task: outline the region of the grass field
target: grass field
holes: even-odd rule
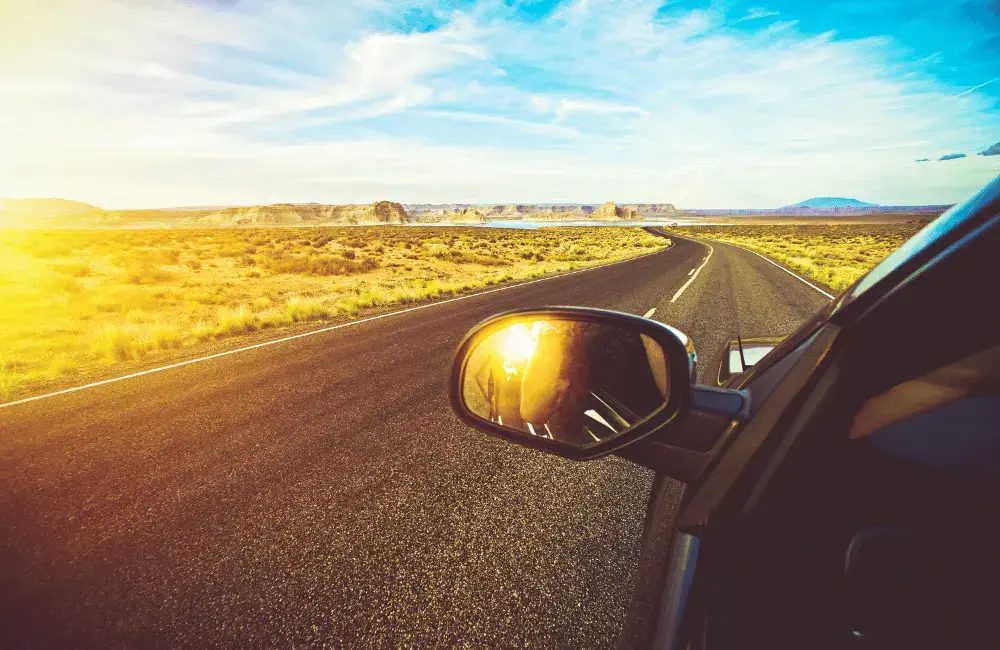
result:
[[[670,228],[679,234],[735,244],[767,256],[786,267],[839,292],[848,287],[923,227],[924,223],[900,223],[870,224],[707,226],[687,228]]]
[[[571,228],[528,230],[449,227],[343,227],[323,228],[176,230],[0,231],[0,400],[81,375],[90,375],[112,366],[128,367],[178,349],[258,331],[322,319],[347,319],[379,307],[408,304],[629,258],[667,246],[670,242],[635,228]]]

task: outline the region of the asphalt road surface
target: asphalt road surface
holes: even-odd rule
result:
[[[752,253],[714,242],[712,256],[675,302],[670,302],[710,252],[703,243],[677,239],[673,248],[641,259],[414,311],[112,384],[0,409],[0,644],[7,648],[411,646],[610,647],[622,628],[638,565],[639,541],[653,473],[618,458],[577,464],[527,450],[470,430],[455,418],[446,399],[446,375],[455,345],[473,324],[500,310],[551,304],[585,305],[642,314],[655,307],[655,318],[679,327],[694,338],[704,375],[717,368],[723,345],[733,336],[773,336],[791,333],[827,301],[816,291]]]

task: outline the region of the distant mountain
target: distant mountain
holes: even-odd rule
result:
[[[0,198],[0,212],[12,212],[43,217],[57,216],[89,212],[101,209],[93,205],[77,201],[57,198],[7,199]]]
[[[681,214],[671,203],[619,205],[611,201],[601,205],[575,203],[545,204],[408,204],[404,206],[413,221],[421,223],[481,223],[493,221],[565,222],[570,221],[642,221],[647,219],[656,220],[675,218]]]
[[[781,210],[792,209],[818,209],[822,210],[871,208],[880,207],[878,204],[863,202],[853,198],[831,197],[814,197],[797,203],[780,208]]]
[[[0,199],[0,227],[47,228],[145,228],[334,225],[371,225],[408,223],[410,219],[404,208],[398,203],[384,201],[362,205],[282,204],[221,208],[201,207],[169,209],[104,210],[88,204],[60,199],[38,199],[22,200]]]
[[[380,201],[369,205],[321,205],[317,203],[280,203],[272,205],[257,205],[241,208],[231,208],[197,215],[198,223],[216,226],[294,226],[348,224],[400,224],[406,221],[406,212],[400,204],[387,201]]]
[[[17,227],[27,226],[32,227],[44,227],[54,225],[66,219],[73,219],[80,215],[97,214],[102,212],[100,208],[86,203],[58,198],[16,199],[6,199],[0,198],[0,227],[10,226]]]

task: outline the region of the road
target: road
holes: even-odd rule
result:
[[[827,300],[813,289],[749,252],[714,242],[712,256],[690,284],[688,280],[710,252],[703,243],[677,239],[673,248],[640,259],[406,313],[111,384],[0,409],[0,637],[8,648],[403,646],[608,647],[619,633],[632,592],[651,472],[617,458],[577,464],[523,449],[468,429],[450,412],[445,389],[451,354],[464,333],[481,319],[501,310],[550,304],[586,305],[654,316],[689,333],[697,345],[702,374],[717,366],[723,345],[733,336],[788,335]]]

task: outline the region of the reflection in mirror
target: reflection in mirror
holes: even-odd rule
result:
[[[619,435],[665,405],[669,379],[666,355],[660,346],[650,338],[627,329],[601,324],[563,320],[529,318],[513,322],[481,339],[468,354],[464,374],[463,397],[466,407],[475,415],[521,434],[545,437],[575,447],[589,447]]]

